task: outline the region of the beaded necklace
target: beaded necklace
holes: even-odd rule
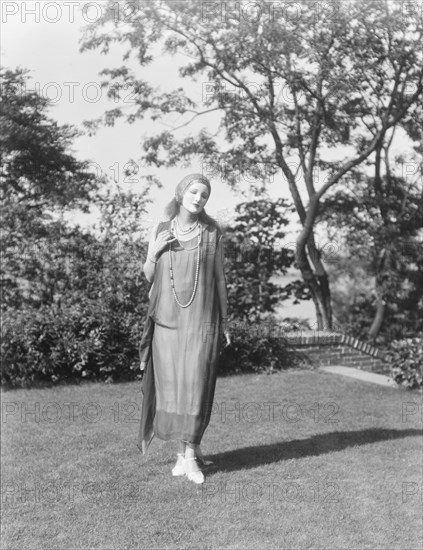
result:
[[[187,250],[189,250],[194,248],[198,248],[197,261],[195,278],[193,291],[190,299],[187,304],[182,304],[179,300],[176,294],[174,283],[173,269],[172,262],[172,258],[171,251],[172,243],[169,243],[169,250],[168,248],[169,258],[170,276],[172,289],[175,300],[180,307],[185,308],[189,306],[192,302],[194,298],[196,292],[198,281],[199,276],[200,260],[201,252],[200,248],[202,235],[202,229],[200,223],[198,226],[198,240],[197,247],[189,248],[181,247]],[[174,225],[173,223],[173,227],[175,230]]]
[[[186,247],[181,243],[186,241],[177,240],[182,248],[185,250],[192,250],[196,249],[198,245],[196,244],[195,246],[191,247]],[[175,229],[175,223],[173,219],[172,222],[172,226],[171,224],[172,229],[171,231],[177,239],[176,227]],[[204,231],[204,227],[201,226],[201,224],[199,224],[199,230]],[[187,242],[190,242],[195,237],[191,237],[193,238],[187,240]]]
[[[176,222],[181,233],[181,234],[185,234],[188,233],[195,228],[198,223],[198,218],[192,225],[187,228],[189,229],[182,229],[181,225],[180,225],[178,217],[176,215]]]

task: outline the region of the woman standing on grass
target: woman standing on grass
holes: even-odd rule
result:
[[[145,370],[143,386],[144,395],[138,443],[138,447],[145,453],[154,435],[164,440],[178,440],[177,460],[172,472],[173,476],[185,475],[196,483],[203,483],[204,476],[200,468],[202,457],[199,445],[210,418],[215,388],[220,347],[220,335],[222,329],[229,345],[230,337],[227,327],[227,297],[222,234],[216,222],[206,214],[204,208],[209,198],[211,190],[210,182],[202,174],[189,174],[179,183],[175,192],[175,196],[165,209],[169,221],[159,223],[153,228],[149,243],[147,258],[143,268],[148,281],[152,282],[147,318],[140,347],[141,370]]]

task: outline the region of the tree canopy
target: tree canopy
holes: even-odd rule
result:
[[[181,114],[183,123],[176,127],[155,133],[143,142],[143,158],[148,165],[172,166],[199,154],[207,165],[223,171],[229,184],[236,185],[237,181],[231,167],[237,167],[261,180],[268,174],[281,174],[290,191],[302,228],[297,239],[297,264],[314,300],[319,328],[332,326],[332,317],[328,277],[315,241],[315,223],[321,201],[329,189],[339,183],[355,185],[350,172],[375,156],[376,149],[390,139],[395,128],[402,124],[411,138],[417,140],[423,84],[423,60],[421,48],[422,22],[416,14],[404,14],[402,2],[352,0],[321,5],[301,0],[288,8],[262,1],[252,3],[198,3],[194,1],[154,0],[150,2],[133,2],[130,15],[116,17],[115,3],[109,2],[101,20],[87,27],[81,50],[100,48],[106,54],[114,42],[128,45],[124,60],[135,54],[141,67],[152,63],[158,43],[167,54],[181,53],[187,61],[179,69],[180,77],[197,82],[203,92],[201,100],[179,88],[164,94],[126,65],[101,71],[112,98],[118,85],[132,85],[134,103],[133,110],[118,104],[105,115],[104,119],[90,122],[92,131],[101,122],[111,125],[122,116],[129,122],[146,117],[163,120],[174,112]],[[196,135],[178,136],[178,129],[201,116],[214,111],[220,117],[217,136],[204,128]]]
[[[86,212],[102,182],[93,174],[88,172],[84,162],[78,161],[70,151],[71,142],[80,132],[68,125],[60,125],[48,115],[49,101],[34,90],[30,90],[28,71],[21,69],[2,69],[0,133],[1,155],[0,193],[2,202],[1,241],[3,256],[2,269],[3,291],[3,307],[19,307],[24,303],[35,305],[52,302],[55,293],[59,287],[66,287],[65,258],[75,248],[93,243],[88,235],[82,235],[78,229],[68,227],[60,218],[61,213],[76,208]]]
[[[0,118],[1,170],[0,188],[3,200],[14,203],[17,207],[24,204],[24,210],[35,209],[41,212],[79,207],[84,211],[88,211],[89,203],[98,187],[98,182],[93,174],[88,173],[83,162],[77,160],[69,150],[73,141],[80,133],[77,129],[68,125],[60,125],[47,114],[49,100],[29,88],[28,70],[19,69],[15,70],[2,69],[0,74],[2,82],[1,89],[1,103],[2,113]]]

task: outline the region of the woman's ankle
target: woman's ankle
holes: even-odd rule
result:
[[[180,454],[185,455],[186,446],[186,442],[184,441],[178,441],[178,445],[177,452],[178,456]]]
[[[185,459],[191,459],[195,458],[195,447],[192,445],[187,444],[185,451]]]

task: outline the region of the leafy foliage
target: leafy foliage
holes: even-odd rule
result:
[[[220,361],[219,369],[222,374],[234,374],[248,372],[264,373],[271,374],[277,371],[295,367],[303,367],[307,366],[304,356],[297,352],[287,344],[286,340],[280,336],[272,336],[256,330],[257,326],[253,325],[248,325],[236,328],[233,332],[233,340],[231,346],[222,349]]]
[[[273,201],[266,199],[257,199],[236,205],[236,217],[230,226],[226,228],[225,238],[226,274],[228,290],[228,309],[232,319],[254,323],[266,318],[274,309],[280,299],[289,297],[293,291],[292,283],[288,288],[281,289],[269,280],[276,274],[285,274],[294,261],[294,251],[283,248],[279,244],[285,236],[285,232],[281,229],[289,223],[288,218],[289,214],[292,210],[292,206],[284,199]],[[304,285],[301,281],[301,285],[304,292]],[[299,289],[295,289],[298,295]]]
[[[390,364],[393,377],[396,382],[410,389],[419,388],[423,388],[423,333],[420,336],[393,341],[390,345],[387,354],[387,358]]]
[[[148,302],[148,283],[141,274],[141,259],[146,253],[146,245],[139,239],[133,242],[124,241],[110,234],[101,241],[90,234],[74,229],[55,243],[48,241],[43,249],[43,253],[33,258],[41,273],[46,268],[42,279],[36,270],[27,293],[9,292],[9,306],[3,316],[2,334],[3,382],[12,385],[26,385],[35,383],[75,381],[80,379],[119,380],[135,378],[139,367],[138,346]],[[48,288],[49,283],[53,284],[50,295],[40,293],[40,289]]]
[[[339,323],[355,336],[364,339],[371,338],[381,344],[416,334],[423,329],[423,247],[421,235],[423,223],[421,182],[411,183],[393,175],[382,178],[378,186],[374,185],[372,177],[356,174],[356,184],[353,194],[346,190],[329,195],[319,212],[319,220],[328,222],[329,238],[337,242],[342,252],[329,268],[333,290],[334,311]],[[380,327],[371,334],[370,329],[379,310],[380,316]]]
[[[15,71],[2,69],[1,103],[2,113],[0,120],[1,163],[0,190],[3,207],[3,215],[0,222],[2,255],[2,308],[36,307],[54,302],[55,295],[66,289],[71,290],[72,282],[66,263],[67,249],[74,250],[75,246],[88,247],[92,242],[89,237],[69,228],[62,220],[63,211],[78,208],[85,212],[89,212],[89,205],[98,192],[101,181],[87,171],[85,163],[76,160],[68,151],[73,140],[79,133],[68,125],[60,126],[47,116],[48,100],[29,89],[27,71],[20,69]]]
[[[3,357],[2,383],[13,386],[27,386],[42,383],[75,382],[79,380],[124,380],[133,379],[139,366],[137,347],[137,343],[141,329],[139,312],[128,312],[125,316],[113,308],[113,304],[106,308],[100,300],[85,301],[83,304],[63,307],[59,310],[45,306],[37,310],[25,309],[12,317],[7,314],[3,320],[2,359]]]
[[[45,210],[67,209],[77,207],[88,212],[88,205],[99,185],[99,181],[94,175],[87,172],[85,163],[79,161],[67,151],[73,140],[81,133],[69,125],[60,125],[46,114],[49,105],[49,99],[42,97],[39,93],[28,88],[28,71],[21,69],[15,70],[1,69],[0,76],[2,81],[0,98],[2,110],[0,120],[1,170],[0,187],[2,198],[8,208],[13,205],[15,209],[14,215],[22,212],[22,205],[28,213],[35,210],[38,216],[44,217]]]

